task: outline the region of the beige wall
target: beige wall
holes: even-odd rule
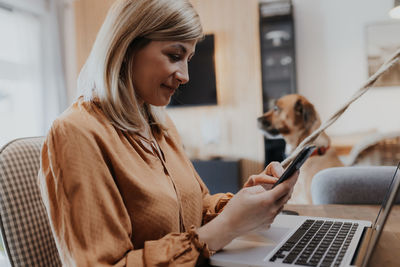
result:
[[[242,179],[246,179],[249,175],[262,170],[264,158],[262,134],[257,130],[256,118],[262,113],[262,102],[258,16],[258,0],[193,0],[192,2],[200,16],[206,33],[213,33],[215,37],[215,53],[218,105],[214,106],[187,108],[178,108],[168,109],[168,112],[178,128],[189,156],[193,158],[207,158],[211,156],[219,156],[242,159],[241,172]],[[89,53],[98,31],[109,7],[114,0],[77,0],[75,4],[75,10],[77,37],[77,64],[80,69]]]
[[[75,14],[76,42],[77,69],[80,70],[89,54],[92,46],[96,38],[97,33],[100,28],[108,10],[114,0],[75,0],[74,4]]]

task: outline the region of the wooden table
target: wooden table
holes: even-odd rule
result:
[[[370,267],[392,267],[396,267],[400,266],[400,204],[393,207],[381,237],[380,238],[378,245],[370,261]],[[374,222],[380,207],[375,205],[286,205],[284,209],[297,211],[300,215],[307,216],[332,217],[338,218],[366,220]]]

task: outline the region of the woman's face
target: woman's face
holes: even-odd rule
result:
[[[141,103],[146,103],[157,106],[164,106],[169,103],[171,97],[179,86],[189,81],[188,69],[188,63],[193,55],[195,50],[196,41],[152,41],[134,55],[133,68],[133,85]]]

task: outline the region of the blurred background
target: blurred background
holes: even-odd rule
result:
[[[198,60],[194,59],[190,66],[192,84],[181,90],[167,110],[180,132],[186,151],[204,178],[217,174],[227,176],[232,185],[231,191],[235,191],[249,175],[261,171],[267,163],[273,160],[281,160],[286,156],[283,138],[267,139],[257,127],[257,118],[269,109],[278,97],[291,93],[300,93],[312,102],[324,121],[361,87],[391,53],[400,48],[400,20],[389,16],[390,10],[394,8],[394,0],[191,0],[200,16],[207,38],[198,45]],[[76,79],[89,53],[104,18],[114,0],[0,0],[0,147],[14,138],[45,135],[53,120],[77,99]],[[333,145],[345,163],[363,143],[379,140],[380,136],[396,136],[400,129],[400,68],[398,63],[394,68],[348,110],[327,132],[331,136]],[[4,259],[0,251],[0,262]]]

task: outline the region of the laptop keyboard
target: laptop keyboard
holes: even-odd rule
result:
[[[322,267],[333,266],[339,266],[349,246],[358,226],[359,223],[326,221],[322,220],[306,220],[286,242],[269,260],[274,263],[277,259],[282,259],[282,263],[307,266],[318,266]]]

